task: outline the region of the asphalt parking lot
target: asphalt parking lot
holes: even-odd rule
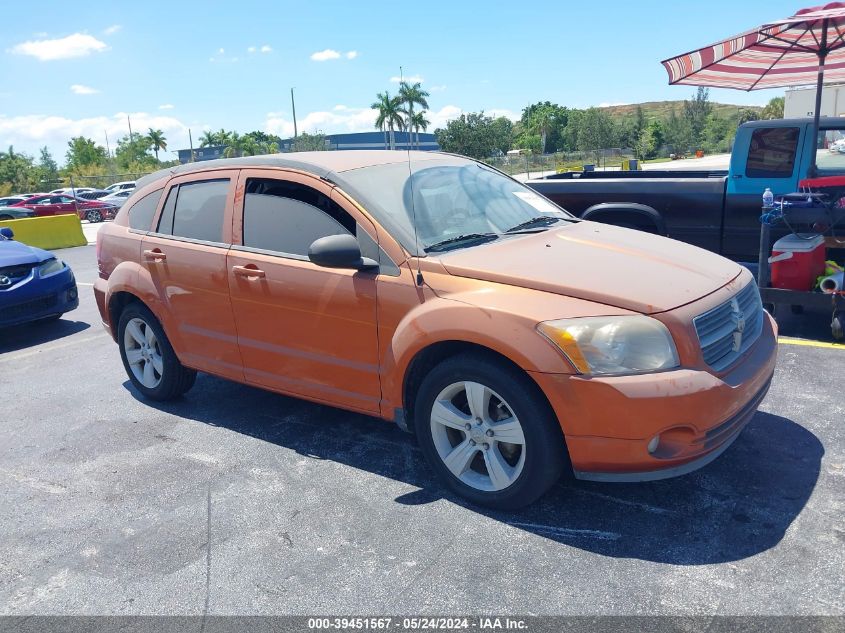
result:
[[[677,479],[643,484],[605,484],[563,481],[537,505],[516,514],[477,509],[447,495],[429,473],[411,437],[386,422],[277,395],[203,375],[183,400],[164,405],[142,402],[128,383],[115,345],[100,326],[91,286],[97,274],[93,245],[57,253],[73,266],[80,284],[81,308],[55,323],[0,331],[0,372],[3,378],[0,436],[0,614],[486,614],[702,614],[845,615],[845,399],[845,348],[783,344],[775,381],[758,414],[727,453],[702,470]],[[783,327],[786,334],[828,341],[827,315],[808,315]]]

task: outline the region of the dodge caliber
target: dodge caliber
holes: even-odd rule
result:
[[[182,396],[202,372],[308,400],[384,418],[416,434],[424,456],[445,485],[476,504],[510,509],[535,501],[566,471],[583,480],[642,481],[681,475],[712,462],[737,438],[767,392],[776,360],[776,325],[763,308],[751,273],[726,258],[662,237],[577,219],[533,191],[480,162],[435,152],[339,151],[248,157],[183,165],[145,176],[112,223],[101,228],[98,240],[99,278],[93,287],[103,323],[116,342],[130,382],[146,399],[165,400]]]

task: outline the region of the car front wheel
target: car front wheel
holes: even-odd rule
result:
[[[90,223],[97,223],[101,222],[103,218],[101,212],[96,209],[87,211],[86,218]]]
[[[512,509],[527,505],[541,496],[557,481],[567,461],[563,435],[555,417],[540,391],[523,372],[495,359],[480,355],[463,355],[445,361],[431,370],[422,383],[416,402],[414,419],[418,440],[427,460],[441,480],[453,491],[477,504],[499,509]]]
[[[194,384],[197,372],[183,366],[178,359],[159,322],[148,308],[133,302],[122,311],[118,327],[118,343],[123,364],[132,384],[146,397],[153,400],[164,401],[178,397],[188,391]]]

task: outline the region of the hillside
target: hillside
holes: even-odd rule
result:
[[[634,116],[637,105],[642,107],[646,119],[658,119],[663,120],[668,119],[673,107],[678,115],[683,114],[684,100],[675,100],[673,101],[660,101],[610,106],[604,108],[612,117],[629,117]],[[759,113],[763,111],[763,106],[751,106],[717,103],[712,104],[714,113],[724,118],[736,118],[741,110],[748,109]]]

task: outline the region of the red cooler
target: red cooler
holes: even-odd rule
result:
[[[825,242],[823,236],[816,234],[791,234],[780,239],[773,245],[772,256],[768,259],[771,266],[771,286],[777,288],[804,291],[809,291],[813,289],[819,276],[823,275],[825,268]]]

